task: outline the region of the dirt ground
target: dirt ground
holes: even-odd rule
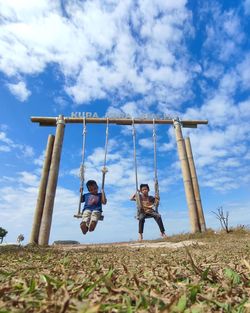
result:
[[[90,244],[68,245],[57,245],[53,247],[65,250],[72,250],[77,249],[82,250],[92,248],[96,248],[127,247],[132,249],[139,248],[162,248],[177,249],[186,247],[191,246],[200,246],[205,244],[206,243],[196,240],[186,240],[178,242],[169,242],[165,240],[164,241],[152,242],[148,241],[134,242],[114,243],[104,244]]]

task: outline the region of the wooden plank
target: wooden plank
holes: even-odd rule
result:
[[[31,121],[35,123],[39,123],[40,126],[56,126],[57,118],[58,117],[31,117]],[[185,127],[195,128],[200,124],[208,124],[208,120],[184,120],[180,123]],[[132,125],[132,119],[128,118],[108,118],[109,122],[109,124],[124,125]],[[79,123],[79,124],[83,123],[83,117],[64,117],[64,120],[66,124],[68,124]],[[100,124],[104,124],[107,122],[107,118],[86,118],[86,123]],[[135,124],[153,124],[153,119],[145,119],[135,118],[134,121]],[[154,122],[156,124],[168,124],[172,125],[174,120],[170,119],[155,119]]]

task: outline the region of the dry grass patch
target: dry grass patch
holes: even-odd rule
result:
[[[250,235],[248,231],[241,235],[235,232],[226,235],[222,234],[210,234],[199,239],[207,244],[173,250],[166,248],[142,248],[132,249],[126,246],[116,247],[88,247],[82,250],[63,251],[63,249],[30,247],[16,249],[1,249],[0,274],[0,312],[84,312],[88,313],[101,312],[233,312],[250,312]],[[171,238],[170,241],[177,241],[181,238]]]

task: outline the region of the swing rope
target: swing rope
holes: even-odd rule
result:
[[[80,187],[84,188],[85,172],[85,164],[84,166],[85,160],[85,155],[86,137],[86,132],[87,134],[86,125],[86,120],[84,117],[83,121],[83,125],[82,142],[82,151],[81,155],[82,157],[81,161],[79,177],[80,177]]]
[[[140,196],[138,182],[137,166],[136,149],[136,132],[135,128],[134,119],[132,119],[132,129],[133,143],[133,147],[134,165],[135,172],[136,190],[136,196],[137,212],[136,216],[138,219],[138,217],[140,213],[142,208]]]
[[[106,131],[105,148],[104,157],[104,161],[102,171],[102,190],[104,190],[105,180],[105,176],[108,171],[107,167],[106,166],[107,153],[108,145],[109,128],[109,120],[107,117]]]
[[[85,155],[86,137],[87,130],[86,127],[86,119],[84,116],[83,120],[83,124],[82,141],[82,147],[81,158],[81,162],[79,171],[80,185],[80,195],[77,214],[73,215],[75,216],[73,217],[80,218],[82,217],[81,206],[81,202],[84,189],[85,173]]]
[[[133,145],[134,165],[135,173],[136,193],[137,214],[137,219],[142,209],[141,201],[140,196],[138,182],[137,158],[136,155],[136,132],[135,128],[134,119],[132,119],[132,125]],[[157,148],[156,143],[157,139],[156,136],[156,132],[155,119],[153,119],[153,132],[152,136],[153,136],[154,156],[154,180],[155,198],[157,198],[157,200],[155,204],[155,210],[158,214],[159,198],[159,186],[158,182],[157,165]]]
[[[156,137],[156,132],[155,119],[153,119],[153,135],[154,153],[154,183],[155,193],[155,197],[158,198],[155,205],[155,210],[158,214],[159,198],[159,186],[158,182],[157,165],[157,156]]]
[[[85,157],[86,137],[87,132],[86,123],[86,119],[84,116],[83,121],[82,144],[81,162],[80,167],[79,173],[80,181],[80,195],[78,209],[78,213],[73,216],[80,219],[82,216],[81,206],[83,193],[84,189],[85,173]],[[107,154],[108,144],[109,124],[109,119],[107,118],[106,134],[105,145],[104,162],[102,170],[102,190],[104,190],[105,180],[105,176],[108,171],[107,166],[106,168]],[[103,214],[100,219],[101,220],[103,220]]]

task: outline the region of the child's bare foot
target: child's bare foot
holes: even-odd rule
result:
[[[161,233],[161,237],[163,238],[167,238],[167,235],[165,233]]]
[[[140,234],[139,235],[138,241],[142,241],[143,240],[143,236],[144,235]]]
[[[91,221],[91,222],[89,226],[89,230],[90,232],[94,231],[97,224],[97,222],[95,221]]]
[[[88,227],[86,223],[87,222],[81,222],[80,227],[82,231],[83,234],[86,234],[88,231]]]

